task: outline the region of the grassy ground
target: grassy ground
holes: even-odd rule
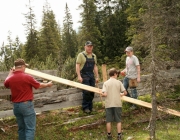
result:
[[[95,112],[88,114],[90,115],[85,114],[81,111],[80,107],[73,108],[69,108],[46,112],[37,116],[36,136],[35,140],[106,140],[106,132],[105,115],[104,108],[101,103],[94,103]],[[132,138],[134,138],[130,140],[148,140],[149,136],[148,126],[151,113],[149,108],[138,107],[138,109],[133,111],[129,109],[129,103],[123,103],[123,120],[122,124],[123,138],[125,140]],[[157,117],[157,128],[156,135],[158,140],[180,140],[180,118],[162,113],[159,112],[159,117]],[[14,117],[12,117],[0,121],[0,140],[18,140],[16,121]],[[180,102],[178,101],[174,102],[173,100],[172,105],[169,101],[169,108],[179,110],[180,112]],[[112,131],[113,139],[116,139],[116,123],[112,123]],[[142,99],[144,100],[148,100],[148,96]]]

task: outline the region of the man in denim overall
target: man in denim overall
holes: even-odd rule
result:
[[[82,52],[78,54],[76,62],[76,72],[78,77],[78,81],[83,84],[95,87],[95,82],[98,82],[99,76],[98,76],[97,59],[95,54],[93,52],[92,54],[93,46],[93,45],[91,41],[87,41],[85,44],[85,51]],[[83,94],[82,108],[85,113],[90,113],[93,109],[93,104],[92,102],[94,97],[94,93],[86,90],[83,90]],[[95,73],[96,79],[94,76]]]

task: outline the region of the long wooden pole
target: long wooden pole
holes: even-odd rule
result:
[[[37,71],[30,69],[26,68],[25,73],[35,76],[43,78],[49,80],[60,83],[74,87],[86,90],[100,94],[102,94],[101,89],[89,86],[76,82],[65,79],[51,75]],[[152,107],[151,103],[149,103],[139,100],[135,99],[125,96],[121,97],[122,100],[135,104],[149,108],[153,108]],[[160,105],[157,109],[164,112],[170,114],[177,116],[179,116],[180,118],[180,112],[179,112],[175,110],[170,109],[161,107]]]

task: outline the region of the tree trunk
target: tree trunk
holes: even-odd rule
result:
[[[156,99],[157,101],[156,96],[156,81],[155,83],[156,80],[155,75],[153,72],[152,79],[152,86],[151,95],[152,99],[151,104],[152,102],[152,108],[150,122],[150,139],[152,140],[156,139],[155,130],[156,132],[156,123],[157,109],[157,104]]]
[[[152,25],[150,26],[150,30],[151,46],[151,56],[152,60],[151,67],[152,72],[151,91],[151,98],[152,108],[150,122],[150,139],[152,140],[156,139],[155,130],[156,132],[156,122],[157,110],[157,106],[156,91],[156,84],[157,80],[156,75],[157,74],[156,69],[156,60],[155,62],[156,58],[155,51],[156,49],[154,35],[154,28],[152,16],[152,10],[150,6],[150,18]]]

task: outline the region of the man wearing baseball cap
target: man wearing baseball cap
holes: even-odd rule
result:
[[[140,66],[138,58],[133,54],[133,48],[130,46],[128,46],[125,50],[126,56],[127,54],[126,61],[126,68],[122,71],[121,72],[121,73],[123,76],[125,72],[125,77],[123,81],[123,84],[127,92],[127,96],[131,97],[130,96],[130,95],[128,91],[128,87],[130,86],[131,81],[138,83],[140,82]],[[130,87],[131,93],[132,98],[133,98],[137,99],[138,95],[137,91],[136,86],[132,86],[134,87]],[[131,109],[136,109],[136,107],[133,103],[133,107],[132,105]]]
[[[78,77],[78,81],[83,84],[95,87],[95,82],[97,83],[99,79],[97,63],[97,59],[96,55],[92,52],[93,48],[93,45],[91,41],[87,41],[85,44],[84,49],[85,47],[85,51],[82,52],[78,54],[76,62],[76,72]],[[94,92],[86,91],[88,90],[83,90],[83,95],[82,108],[85,113],[89,113],[92,112],[93,108],[93,101],[92,103],[94,96]],[[96,75],[96,79],[95,77]]]
[[[4,82],[4,86],[7,88],[10,88],[11,92],[11,100],[13,103],[13,112],[16,118],[18,126],[18,132],[19,140],[34,140],[35,135],[36,119],[36,114],[34,109],[33,98],[33,90],[32,88],[38,89],[39,88],[51,87],[52,86],[52,82],[51,81],[47,83],[40,83],[37,81],[31,76],[27,74],[25,74],[25,70],[27,66],[28,66],[23,59],[19,58],[14,63],[14,68],[11,69],[8,76],[7,77]]]
[[[15,68],[21,67],[24,66],[28,67],[30,65],[26,63],[25,62],[23,59],[17,59],[14,63]]]

